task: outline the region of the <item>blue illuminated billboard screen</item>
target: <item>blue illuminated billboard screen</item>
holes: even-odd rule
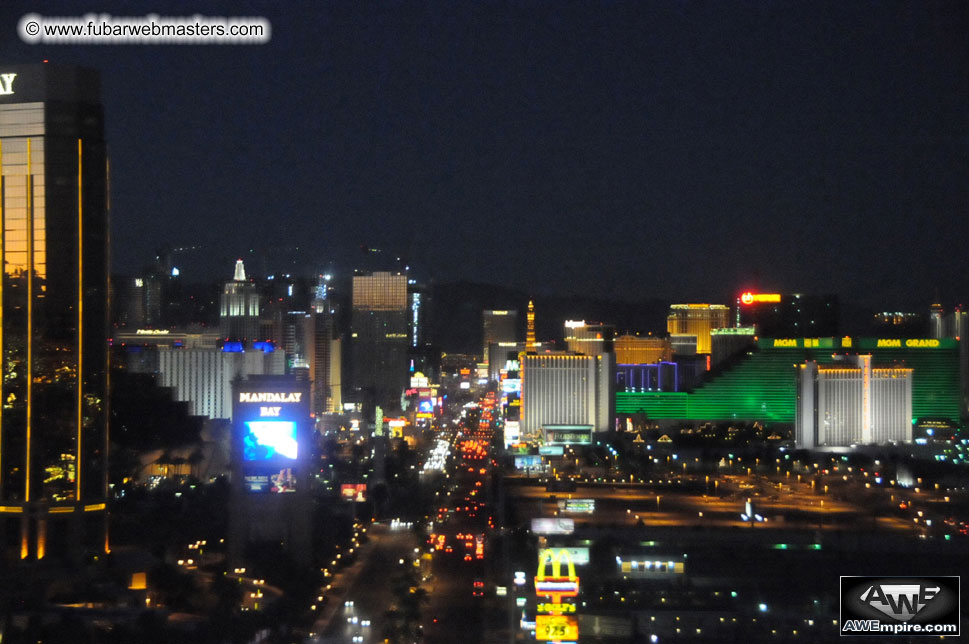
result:
[[[297,436],[296,423],[291,421],[247,421],[245,423],[246,432],[243,438],[243,460],[248,461],[261,461],[282,458],[295,460],[297,456]]]

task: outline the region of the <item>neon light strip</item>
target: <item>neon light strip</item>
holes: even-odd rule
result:
[[[31,139],[27,138],[27,171],[26,180],[27,226],[27,250],[28,254],[27,287],[27,339],[26,412],[26,453],[25,476],[25,501],[29,503],[31,499],[31,464],[32,422],[31,414],[32,409],[33,371],[33,305],[34,257],[33,204],[31,168]]]
[[[77,351],[78,355],[77,378],[77,428],[76,449],[77,453],[76,462],[76,490],[75,497],[76,501],[81,501],[81,489],[83,454],[82,449],[83,403],[83,245],[82,178],[82,141],[78,138],[78,178],[77,191],[78,195],[77,210],[78,215],[77,224],[77,241],[78,245],[77,254]]]

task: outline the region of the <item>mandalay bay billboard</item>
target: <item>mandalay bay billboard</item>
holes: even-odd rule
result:
[[[301,456],[300,444],[309,422],[309,405],[306,392],[279,386],[283,383],[259,382],[248,387],[240,386],[234,393],[234,422],[237,441],[237,453],[240,457],[244,487],[249,493],[289,493],[296,491],[296,482]]]

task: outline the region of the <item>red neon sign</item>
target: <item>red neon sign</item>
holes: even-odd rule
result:
[[[756,303],[777,303],[781,301],[781,295],[776,293],[754,293],[747,291],[742,294],[740,298],[741,302],[745,305],[750,305]]]

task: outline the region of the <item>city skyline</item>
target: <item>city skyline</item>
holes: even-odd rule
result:
[[[836,293],[844,299],[904,310],[936,298],[955,304],[965,299],[966,255],[958,245],[969,193],[963,177],[968,141],[965,10],[956,3],[869,8],[834,4],[783,8],[757,2],[729,7],[680,4],[475,7],[471,5],[324,6],[317,16],[297,16],[244,5],[228,13],[266,15],[274,27],[271,42],[261,46],[39,46],[8,37],[0,47],[0,59],[14,63],[44,60],[90,66],[102,72],[112,163],[112,216],[116,272],[140,271],[159,245],[199,246],[189,278],[224,279],[224,264],[264,245],[305,259],[306,266],[355,265],[361,244],[409,259],[416,270],[440,279],[499,283],[541,294],[574,294],[595,290],[608,296],[709,301],[747,287],[774,292]],[[11,26],[29,7],[12,2],[2,9]],[[200,14],[225,15],[227,7],[214,2],[197,8]],[[72,6],[54,3],[45,12],[70,15]],[[157,13],[178,13],[163,3]]]
[[[958,636],[967,623],[955,571],[969,567],[969,315],[966,311],[969,99],[969,6],[949,0],[881,4],[667,1],[357,3],[273,6],[205,0],[190,9],[168,0],[138,10],[97,0],[83,15],[67,0],[35,7],[13,0],[0,7],[10,37],[0,39],[0,385],[0,596],[2,641],[370,644],[826,641],[858,632]]]

